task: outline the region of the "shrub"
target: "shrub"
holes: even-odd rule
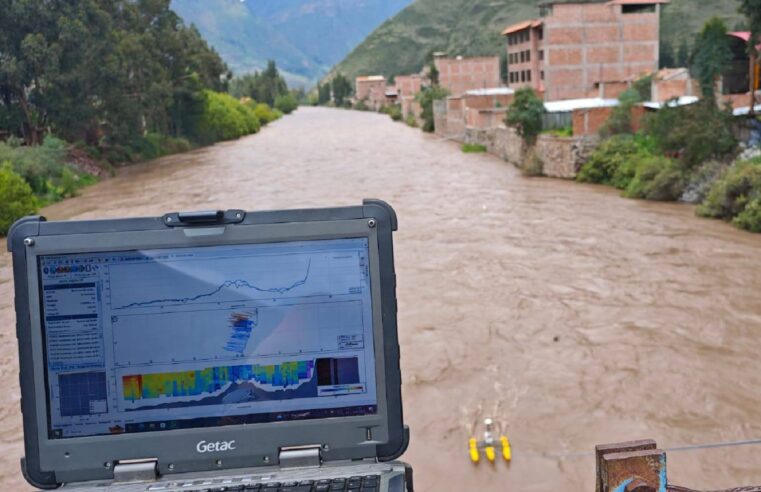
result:
[[[621,94],[618,99],[619,105],[613,108],[609,117],[600,130],[600,134],[604,137],[621,134],[629,134],[633,133],[632,126],[632,111],[634,107],[641,99],[640,93],[633,89],[629,89]]]
[[[248,107],[253,107],[254,113],[257,117],[262,125],[266,125],[280,118],[281,117],[278,111],[272,109],[271,107],[264,103],[259,103],[251,102]]]
[[[32,189],[23,177],[13,171],[10,162],[5,162],[0,167],[0,235],[6,235],[11,225],[17,220],[22,217],[36,213],[38,209],[38,203]]]
[[[638,154],[632,157],[632,162],[635,162],[635,173],[625,190],[624,195],[630,198],[641,198],[650,200],[669,201],[676,201],[681,195],[685,186],[685,177],[678,164],[674,160],[659,156],[653,156],[645,154]]]
[[[578,181],[583,182],[605,184],[621,189],[626,189],[635,175],[638,159],[653,155],[649,149],[647,140],[627,135],[619,135],[604,141],[593,153],[588,160],[582,167],[577,177]]]
[[[557,137],[573,137],[573,127],[569,126],[567,127],[552,129],[545,130],[540,133],[544,134],[549,135]]]
[[[409,127],[416,128],[418,127],[417,119],[415,117],[413,113],[411,113],[407,115],[406,123]]]
[[[431,133],[435,131],[435,125],[433,105],[434,101],[443,99],[447,97],[449,93],[446,89],[435,85],[434,87],[425,88],[417,94],[416,99],[421,106],[421,118],[423,121],[422,127],[423,131]]]
[[[686,170],[690,170],[711,158],[720,159],[732,154],[736,148],[737,142],[732,132],[733,119],[731,111],[717,109],[714,103],[703,101],[695,104],[681,107],[671,107],[667,105],[659,111],[649,115],[643,120],[643,132],[655,141],[659,149],[663,152],[680,158]]]
[[[748,203],[744,210],[732,221],[735,226],[756,233],[761,233],[761,197],[756,197]]]
[[[14,172],[22,176],[36,194],[42,195],[48,192],[48,185],[50,181],[59,178],[67,151],[65,142],[54,137],[48,136],[43,141],[42,145],[35,147],[27,147],[13,146],[0,143],[0,162],[10,161]]]
[[[360,111],[370,111],[370,109],[365,100],[364,99],[359,101],[354,105],[354,109]],[[380,112],[386,112],[386,108],[389,108],[393,106],[385,106],[380,108]]]
[[[533,143],[542,129],[543,121],[543,115],[545,110],[543,102],[531,88],[521,88],[515,92],[513,102],[508,108],[505,121],[507,125],[514,126],[526,142]]]
[[[274,107],[280,111],[285,114],[290,114],[298,108],[298,102],[296,98],[292,93],[288,93],[277,97],[274,103]]]
[[[397,105],[391,105],[384,107],[384,112],[389,115],[390,118],[394,121],[400,121],[403,119],[403,115],[402,111],[401,106]]]
[[[195,137],[199,142],[207,144],[222,140],[234,139],[258,131],[260,122],[256,112],[228,94],[206,90],[203,94],[204,98],[203,110],[196,122],[194,131]]]
[[[734,221],[737,226],[754,231],[758,227],[759,207],[759,200],[761,200],[761,164],[753,161],[743,161],[735,164],[719,179],[715,182],[703,204],[698,207],[697,213],[702,216]]]
[[[478,144],[466,143],[461,146],[462,152],[467,153],[483,153],[487,151],[486,145]]]

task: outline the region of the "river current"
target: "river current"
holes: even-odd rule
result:
[[[626,200],[610,189],[557,180],[525,177],[495,156],[462,154],[457,145],[392,122],[386,115],[304,107],[253,136],[121,170],[116,177],[82,191],[81,196],[47,207],[42,213],[51,220],[157,215],[176,210],[241,208],[255,210],[360,204],[362,198],[383,198],[396,208],[401,226],[395,240],[405,419],[412,429],[411,446],[403,458],[414,465],[417,491],[591,491],[594,487],[594,444],[653,437],[663,447],[761,438],[761,237],[733,229],[730,225],[695,217],[691,206]],[[7,487],[23,485],[18,462],[23,453],[10,256],[2,252],[0,262],[0,414],[0,482]],[[708,489],[761,483],[761,446],[669,453],[669,481],[680,485]],[[471,465],[466,445],[475,423],[489,416],[501,424],[513,442],[513,463]]]

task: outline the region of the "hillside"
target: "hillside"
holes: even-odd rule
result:
[[[188,24],[193,23],[236,73],[241,74],[262,69],[268,59],[275,59],[291,85],[308,85],[321,77],[381,23],[410,4],[411,0],[172,0],[172,7]]]
[[[442,51],[452,55],[472,56],[501,54],[506,47],[500,33],[508,25],[538,16],[538,4],[544,0],[418,0],[397,15],[385,22],[333,69],[353,77],[359,74],[380,73],[390,76],[419,71],[431,51]],[[725,20],[731,30],[743,19],[737,12],[738,0],[671,0],[671,4],[665,7],[662,19],[662,38],[677,47],[684,41],[690,40],[708,18],[718,16]]]

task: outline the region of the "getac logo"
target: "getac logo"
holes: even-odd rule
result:
[[[235,450],[235,440],[228,441],[208,442],[202,440],[197,444],[196,449],[198,453],[219,452],[227,451],[231,450]]]

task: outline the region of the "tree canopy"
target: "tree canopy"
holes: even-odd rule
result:
[[[219,55],[204,41],[195,27],[187,27],[170,8],[170,0],[79,0],[75,2],[51,2],[35,0],[0,0],[0,85],[0,130],[23,137],[29,145],[39,143],[43,134],[50,131],[70,141],[83,140],[92,145],[125,145],[150,132],[172,135],[185,134],[203,101],[202,90],[225,91],[231,74]]]
[[[231,85],[231,91],[235,97],[248,97],[256,101],[265,103],[270,106],[274,106],[277,99],[282,96],[288,94],[288,88],[284,78],[280,75],[275,61],[270,59],[265,70],[246,75],[235,79]]]
[[[711,99],[715,98],[715,92],[717,80],[727,66],[732,55],[727,34],[728,30],[726,25],[721,19],[714,17],[707,22],[696,38],[691,69],[696,79],[700,82],[703,94]]]

